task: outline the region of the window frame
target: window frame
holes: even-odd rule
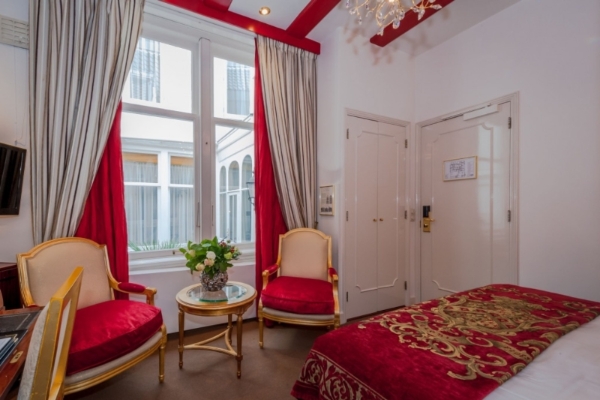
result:
[[[254,131],[254,124],[245,122],[214,117],[213,68],[214,58],[217,57],[254,66],[254,48],[246,43],[223,37],[154,15],[145,13],[145,20],[141,37],[178,47],[191,51],[191,75],[192,93],[191,112],[176,111],[144,104],[123,102],[123,112],[190,121],[193,125],[194,195],[195,241],[215,236],[218,219],[216,212],[216,204],[219,200],[216,184],[216,146],[215,129],[216,125],[233,126]],[[163,269],[180,268],[185,259],[178,249],[129,252],[130,263],[129,267],[131,272]],[[234,266],[255,264],[255,241],[236,244],[243,254],[234,262]],[[175,152],[169,151],[169,157],[176,156]],[[168,181],[166,188],[174,186]],[[242,172],[240,166],[240,180]]]

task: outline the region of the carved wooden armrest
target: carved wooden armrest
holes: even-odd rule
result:
[[[134,294],[142,294],[146,296],[146,303],[150,305],[154,305],[154,297],[157,292],[157,289],[130,282],[118,282],[111,279],[110,284],[112,289],[123,293]]]
[[[337,273],[335,269],[331,267],[329,267],[328,270],[328,278],[329,282],[334,283],[335,281],[336,285],[339,279]]]
[[[269,276],[275,273],[279,270],[280,266],[278,264],[274,264],[266,269],[262,272],[263,281],[263,285],[262,290],[264,290],[268,284]]]

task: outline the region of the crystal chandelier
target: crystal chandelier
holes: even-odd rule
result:
[[[373,13],[377,23],[380,28],[378,34],[383,35],[384,29],[390,24],[392,24],[393,29],[397,29],[400,25],[401,20],[405,17],[406,13],[412,11],[418,14],[418,20],[421,20],[427,9],[439,10],[443,7],[438,4],[434,4],[436,0],[410,0],[412,6],[405,6],[401,0],[354,0],[354,5],[351,4],[353,0],[345,0],[346,7],[349,11],[351,15],[357,15],[359,24],[362,23],[362,15],[361,11],[366,12],[365,17],[369,17]]]

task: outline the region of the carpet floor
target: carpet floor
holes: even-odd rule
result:
[[[140,399],[202,399],[211,400],[246,399],[250,400],[275,399],[292,399],[290,392],[298,376],[314,340],[328,331],[324,328],[317,328],[283,325],[276,325],[272,328],[265,328],[263,350],[258,347],[258,324],[256,320],[244,322],[242,374],[240,380],[236,377],[237,363],[234,357],[212,351],[188,350],[183,353],[183,369],[178,368],[178,341],[177,334],[170,334],[167,345],[165,363],[165,380],[161,385],[158,381],[158,357],[157,353],[119,375],[101,384],[81,392],[66,396],[66,400],[85,399],[135,400]],[[186,332],[184,344],[191,344],[208,338],[223,330],[225,326],[218,326]],[[224,348],[224,342],[222,338],[209,344]],[[231,338],[235,348],[236,339],[234,333]]]

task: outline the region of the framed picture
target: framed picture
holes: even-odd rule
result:
[[[477,168],[478,160],[476,155],[471,157],[461,158],[459,159],[447,160],[443,162],[443,180],[446,181],[462,180],[467,179],[477,179]]]
[[[320,186],[319,191],[319,215],[329,215],[334,216],[334,203],[335,199],[334,186],[332,185],[325,186]]]

